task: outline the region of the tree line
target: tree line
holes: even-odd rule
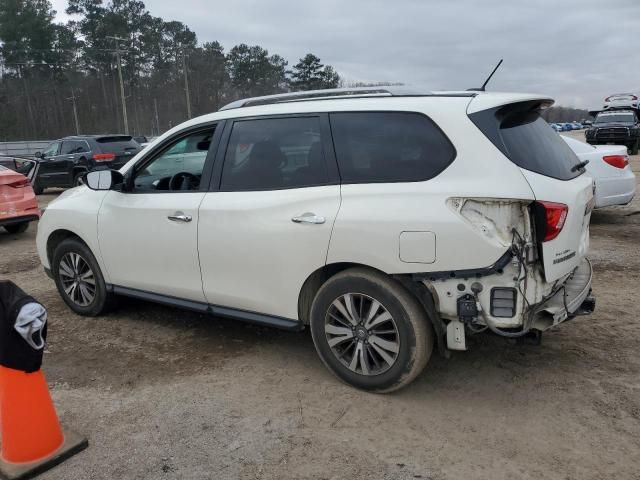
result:
[[[321,59],[309,52],[290,68],[286,59],[258,45],[239,44],[226,51],[217,41],[199,43],[196,35],[185,23],[154,17],[140,0],[69,0],[66,12],[73,19],[64,24],[55,22],[55,12],[48,0],[0,0],[0,103],[3,107],[0,117],[0,141],[12,140],[49,139],[77,133],[121,133],[127,131],[133,135],[156,135],[191,117],[218,110],[222,105],[240,98],[298,90],[333,88],[340,84],[340,77],[333,67],[322,64]]]
[[[542,115],[548,123],[565,123],[577,121],[579,122],[583,120],[592,120],[593,118],[587,110],[558,106],[553,106],[543,111]]]

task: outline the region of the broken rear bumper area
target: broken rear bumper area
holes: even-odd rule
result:
[[[595,299],[591,290],[593,271],[590,261],[585,258],[581,264],[569,275],[563,284],[555,288],[553,292],[543,301],[535,307],[536,311],[532,325],[532,329],[543,331],[578,315],[589,315],[595,310]]]

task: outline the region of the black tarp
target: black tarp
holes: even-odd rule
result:
[[[38,303],[34,298],[28,295],[11,281],[0,281],[0,365],[5,367],[30,373],[40,370],[44,348],[35,349],[19,334],[15,327],[16,321],[21,310],[26,305],[32,303]],[[42,339],[46,339],[46,322],[41,333]]]

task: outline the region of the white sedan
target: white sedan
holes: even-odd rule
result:
[[[594,179],[596,184],[595,201],[595,208],[627,204],[634,198],[636,191],[636,178],[630,167],[626,146],[606,145],[593,146],[575,139],[561,135],[563,139],[579,158],[582,161],[589,161],[585,168]]]

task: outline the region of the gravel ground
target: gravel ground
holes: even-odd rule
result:
[[[0,233],[0,277],[14,280],[50,308],[49,344],[45,356],[45,371],[63,423],[90,437],[89,449],[41,477],[48,479],[235,479],[272,478],[295,479],[413,479],[640,479],[640,360],[638,355],[640,303],[636,296],[640,279],[640,198],[630,205],[593,213],[591,257],[595,268],[594,290],[598,301],[596,314],[573,321],[544,336],[542,346],[519,346],[491,336],[474,337],[470,352],[456,353],[448,361],[435,356],[423,374],[409,387],[393,395],[370,395],[341,384],[320,364],[308,332],[288,333],[185,312],[139,301],[123,300],[115,313],[96,319],[79,318],[67,309],[39,265],[35,248],[35,224],[22,236]],[[640,179],[640,157],[633,158],[633,167]],[[50,193],[40,196],[43,205],[56,196]]]

